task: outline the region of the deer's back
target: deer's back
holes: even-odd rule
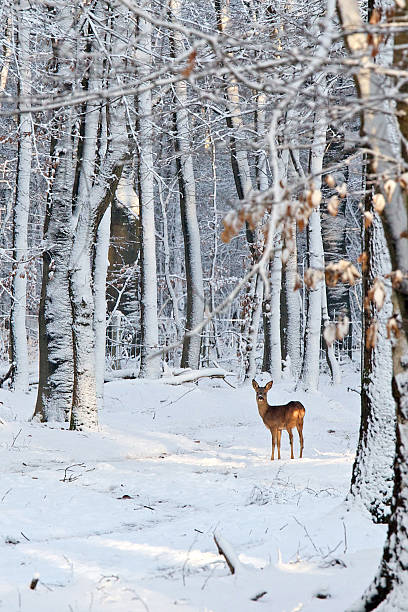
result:
[[[287,404],[280,406],[269,406],[263,418],[265,425],[269,428],[275,428],[282,429],[293,428],[303,423],[303,418],[305,414],[305,409],[302,403],[298,401],[292,401]]]

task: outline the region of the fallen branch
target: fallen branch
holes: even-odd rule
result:
[[[159,380],[164,384],[177,385],[189,382],[195,382],[201,378],[219,378],[225,380],[225,376],[234,376],[235,374],[231,372],[228,372],[220,368],[204,368],[197,370],[188,370],[183,373],[171,376],[165,376]]]
[[[217,531],[215,531],[213,537],[218,550],[219,554],[223,556],[230,570],[231,574],[234,574],[239,571],[242,571],[242,565],[237,556],[235,552],[229,542]]]

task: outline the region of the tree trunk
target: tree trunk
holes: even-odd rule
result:
[[[142,246],[141,269],[141,336],[142,340],[141,355],[140,376],[144,378],[158,378],[160,373],[160,358],[152,355],[158,350],[157,282],[154,195],[153,150],[152,99],[151,90],[149,89],[138,95],[138,113],[139,159],[138,171],[139,181],[139,195],[141,219],[141,240]],[[138,59],[140,63],[140,73],[142,78],[149,75],[151,70],[151,36],[152,28],[151,23],[139,17],[139,42]]]
[[[196,209],[195,179],[190,140],[190,129],[187,108],[188,102],[187,81],[179,81],[174,85],[176,97],[176,110],[174,114],[176,161],[178,180],[181,216],[184,241],[186,282],[187,288],[186,331],[193,329],[202,321],[204,312],[204,292],[201,253],[200,235]],[[184,338],[181,366],[197,369],[200,363],[201,335],[195,335]],[[172,37],[173,54],[175,58],[184,51],[181,34],[175,30]],[[179,20],[181,11],[181,0],[171,0],[170,5],[175,20]]]
[[[282,367],[280,315],[282,259],[281,258],[282,252],[278,245],[278,241],[275,241],[275,249],[274,256],[270,264],[270,280],[271,286],[270,293],[270,297],[264,301],[263,307],[264,333],[264,339],[263,371],[269,372],[273,381],[279,381],[281,377]]]
[[[294,245],[287,261],[282,270],[282,295],[281,304],[284,304],[282,311],[283,330],[282,355],[284,362],[289,359],[291,375],[296,381],[300,373],[301,361],[300,317],[301,309],[301,301],[299,291],[294,290],[297,278],[297,259],[296,236],[296,222],[294,222],[292,227]]]
[[[394,484],[389,525],[383,556],[376,578],[360,600],[352,608],[354,612],[377,610],[408,610],[407,596],[408,588],[408,421],[408,282],[405,278],[393,291],[394,312],[396,317],[400,317],[401,329],[399,336],[393,343],[393,374],[392,389],[396,407],[396,453],[394,465]],[[383,109],[378,100],[382,100],[387,84],[381,74],[372,73],[365,66],[371,59],[371,48],[366,37],[359,34],[364,27],[357,0],[337,0],[340,23],[352,33],[344,35],[351,54],[359,58],[355,74],[360,99],[363,104],[363,131],[367,138],[373,159],[371,169],[379,177],[394,176],[395,171],[393,163],[394,153],[395,132],[393,121]],[[407,196],[397,183],[393,194],[385,207],[382,218],[386,238],[391,258],[392,270],[399,270],[406,275],[408,271],[408,244],[405,237],[408,233]],[[393,56],[398,69],[406,69],[406,60],[403,50],[407,42],[407,33],[396,34],[396,46],[401,45]],[[406,115],[398,115],[399,141],[408,137]],[[403,8],[397,18],[406,19],[408,11]],[[371,96],[377,101],[374,106],[370,101]],[[383,191],[383,181],[379,180],[380,186]],[[407,106],[404,101],[404,113]]]
[[[108,257],[110,240],[111,204],[103,216],[98,228],[93,267],[94,291],[94,301],[95,305],[94,318],[95,352],[95,371],[97,404],[98,412],[103,408],[104,402],[104,387],[105,365],[106,343],[106,287],[107,271],[109,263]]]
[[[356,457],[354,464],[349,498],[355,499],[369,510],[375,522],[387,522],[390,516],[390,509],[393,481],[393,464],[395,453],[395,404],[392,394],[392,362],[391,343],[386,337],[386,324],[392,313],[391,291],[387,290],[386,301],[380,313],[374,304],[364,313],[362,343],[361,402],[361,413],[360,434]],[[383,279],[391,270],[391,265],[380,218],[375,214],[373,224],[365,230],[365,251],[368,256],[369,269],[363,277],[363,294],[365,297],[375,278]],[[365,341],[369,327],[378,320],[378,336],[375,348],[367,347]],[[372,208],[370,200],[369,209]]]
[[[247,335],[247,353],[245,379],[246,381],[251,380],[256,376],[257,365],[256,361],[259,326],[262,310],[263,280],[260,274],[256,275],[255,289],[253,297],[253,301],[251,307],[252,316],[250,320],[250,326]]]
[[[309,268],[323,273],[323,278],[309,289],[305,341],[305,347],[302,370],[302,380],[305,388],[314,392],[318,389],[319,375],[320,339],[322,315],[322,305],[327,318],[327,307],[326,288],[324,278],[324,271],[325,267],[320,215],[320,206],[316,206],[313,210],[307,226],[309,261]],[[321,190],[321,174],[323,166],[323,160],[326,142],[327,120],[326,112],[319,110],[315,115],[313,145],[312,144],[310,170],[314,178],[315,188]],[[334,381],[339,382],[339,375],[338,368],[333,352],[329,346],[327,352],[330,370]],[[321,85],[317,85],[317,95],[320,100],[324,98],[324,91]]]
[[[51,146],[52,165],[55,169],[52,183],[48,197],[44,229],[43,273],[39,317],[39,386],[34,416],[38,416],[42,421],[59,420],[69,420],[72,402],[73,376],[72,314],[69,293],[68,268],[72,242],[71,220],[72,214],[72,190],[74,179],[73,152],[71,136],[74,119],[73,112],[61,110],[59,116],[59,133],[58,140],[54,140]],[[72,90],[72,59],[75,55],[72,42],[75,37],[75,27],[69,6],[59,10],[56,21],[62,34],[54,46],[54,57],[57,68],[53,78],[57,77],[60,90],[66,93]]]
[[[15,390],[27,392],[29,384],[29,372],[26,321],[27,285],[27,267],[28,245],[27,238],[29,209],[30,205],[30,187],[32,144],[32,122],[30,113],[24,111],[24,106],[29,103],[31,92],[30,39],[29,5],[27,0],[20,0],[18,14],[18,29],[17,52],[19,82],[18,86],[19,106],[19,131],[16,182],[16,191],[13,215],[13,254],[15,261],[13,268],[12,287],[12,306],[10,318],[11,348],[11,356],[14,367],[12,377],[12,385]]]

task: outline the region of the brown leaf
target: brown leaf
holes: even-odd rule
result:
[[[338,208],[340,203],[339,199],[336,195],[331,197],[328,203],[327,208],[329,213],[333,216],[337,216],[338,212]]]
[[[388,202],[390,203],[392,199],[397,183],[392,179],[388,179],[384,184],[384,191]]]
[[[189,78],[194,68],[196,60],[197,53],[196,49],[192,50],[189,56],[187,65],[185,69],[181,73],[184,78]]]
[[[391,339],[392,335],[397,338],[401,337],[400,336],[401,330],[401,322],[397,319],[396,315],[394,315],[389,318],[387,323],[386,325],[387,335],[387,339]]]
[[[365,251],[361,253],[357,260],[361,265],[362,267],[362,271],[365,272],[367,271],[368,267],[368,255]]]
[[[374,320],[371,324],[367,330],[366,337],[365,345],[368,350],[373,349],[376,345],[378,333],[378,324],[377,320]]]
[[[365,211],[364,214],[364,225],[366,229],[372,225],[373,219],[374,218],[373,213],[372,213],[369,211]]]
[[[382,214],[386,204],[384,196],[380,193],[378,193],[373,196],[373,203],[374,209],[378,214]]]

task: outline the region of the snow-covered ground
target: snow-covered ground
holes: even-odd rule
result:
[[[304,459],[290,461],[288,435],[282,434],[283,460],[270,462],[270,435],[259,418],[252,386],[234,390],[221,381],[207,381],[175,387],[149,381],[117,381],[105,384],[106,406],[100,417],[100,433],[80,433],[29,422],[36,394],[20,395],[0,390],[1,477],[0,482],[0,610],[7,612],[165,612],[173,610],[228,612],[249,612],[253,610],[343,612],[367,587],[378,566],[385,534],[384,526],[375,526],[359,509],[350,509],[343,503],[349,484],[359,425],[359,395],[346,387],[357,387],[357,375],[350,374],[339,389],[323,383],[319,394],[296,393],[288,380],[274,386],[269,395],[269,403],[283,403],[296,398],[306,405]],[[215,530],[232,546],[244,566],[232,577],[212,538]],[[38,571],[40,578],[36,590],[30,590],[29,584]],[[295,431],[295,455],[298,456],[298,437]],[[256,602],[250,599],[266,591]]]

